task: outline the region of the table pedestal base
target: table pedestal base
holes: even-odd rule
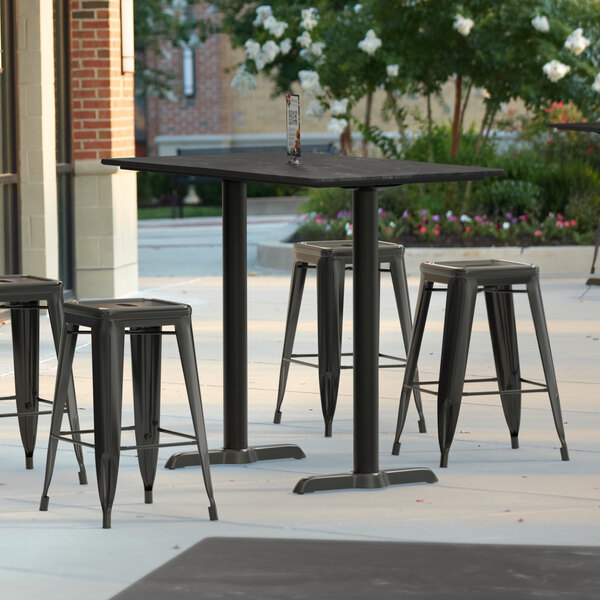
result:
[[[302,479],[297,483],[293,491],[298,494],[310,493],[318,491],[326,491],[348,489],[368,489],[383,488],[392,485],[415,483],[433,483],[438,481],[436,476],[429,468],[407,468],[382,471],[374,473],[344,473],[328,475],[313,476]]]
[[[239,450],[224,448],[216,450],[209,450],[209,456],[210,464],[246,464],[266,460],[286,459],[289,458],[300,459],[305,458],[305,454],[298,445],[289,444],[278,445],[254,446]],[[199,453],[193,451],[173,454],[169,458],[165,464],[165,468],[174,469],[200,465]]]

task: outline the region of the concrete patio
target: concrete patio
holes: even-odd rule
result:
[[[465,397],[447,470],[439,468],[435,396],[423,397],[428,433],[418,434],[414,407],[409,413],[400,456],[391,456],[402,370],[383,370],[380,375],[380,468],[426,466],[435,470],[439,483],[295,496],[291,488],[304,475],[350,471],[352,467],[352,371],[343,371],[332,439],[324,439],[316,370],[292,364],[281,425],[272,424],[290,273],[258,268],[249,264],[249,444],[298,443],[307,459],[266,462],[240,466],[216,466],[211,469],[220,521],[210,523],[200,469],[161,470],[171,450],[161,449],[153,505],[143,504],[143,489],[134,452],[122,454],[111,530],[102,530],[92,450],[84,450],[90,483],[80,487],[72,446],[60,443],[47,513],[38,512],[50,418],[40,417],[34,470],[27,472],[15,419],[0,419],[0,518],[2,526],[0,569],[4,597],[52,600],[84,597],[88,600],[105,600],[203,538],[220,536],[355,540],[574,545],[600,546],[600,406],[597,401],[600,378],[600,289],[592,288],[583,298],[585,275],[542,277],[542,290],[553,351],[571,460],[563,463],[546,394],[526,394],[523,401],[520,449],[512,451],[498,396]],[[142,275],[140,295],[185,302],[193,307],[197,355],[210,448],[222,445],[222,370],[221,279],[218,275],[218,222],[202,231],[214,241],[196,250],[215,267],[205,272],[195,262],[194,250],[152,249],[150,240],[160,239],[158,225],[141,225],[140,254]],[[175,340],[167,336],[163,341],[162,427],[191,430]],[[443,294],[433,297],[419,366],[423,378],[436,379],[443,320]],[[523,377],[540,380],[544,379],[525,297],[515,296]],[[476,307],[468,376],[493,375],[493,362],[483,299]],[[74,369],[82,426],[91,426],[91,352],[88,339],[80,338]],[[381,349],[392,354],[402,346],[390,282],[383,276],[381,300]],[[314,276],[308,278],[295,351],[310,352],[316,348],[316,300]],[[47,317],[42,318],[41,395],[51,398],[56,365]],[[1,370],[0,395],[12,394],[10,325],[0,325]],[[352,349],[351,277],[347,278],[344,328],[345,351]],[[132,424],[131,379],[126,348],[123,421]],[[181,257],[170,278],[157,259],[171,252]],[[275,219],[256,234],[262,238],[290,225]],[[166,228],[163,235],[185,246],[182,232]],[[414,307],[419,279],[411,276],[409,283]]]

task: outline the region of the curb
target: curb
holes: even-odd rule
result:
[[[406,248],[405,253],[406,272],[408,276],[420,276],[420,264],[427,261],[450,260],[503,259],[524,262],[538,265],[541,274],[546,275],[564,274],[577,275],[588,275],[593,255],[594,247],[590,246],[552,246],[522,247],[471,247],[449,248],[430,247]],[[293,259],[293,243],[266,241],[258,244],[257,262],[260,266],[278,270],[291,271]]]

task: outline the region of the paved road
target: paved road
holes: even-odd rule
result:
[[[220,218],[192,218],[187,219],[167,219],[138,221],[139,277],[172,276],[213,276],[222,274],[222,226]],[[290,235],[295,229],[295,215],[279,215],[275,216],[248,216],[248,271],[268,273],[268,269],[257,266],[256,261],[258,242],[264,240],[281,240]]]

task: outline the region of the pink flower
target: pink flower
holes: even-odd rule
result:
[[[547,143],[547,145],[551,145],[552,144],[552,140],[548,140]]]
[[[388,234],[392,233],[391,232],[391,227],[387,227],[385,231]]]
[[[434,231],[434,234],[437,236],[441,235],[440,234],[440,230],[436,228]]]
[[[542,231],[538,229],[534,233],[535,236],[538,237],[542,235]]]
[[[465,231],[468,232],[471,230],[471,227],[467,225],[466,227],[465,225]]]
[[[563,227],[563,223],[562,221],[558,221],[557,220],[556,225],[558,228],[562,228]]]
[[[570,227],[570,221],[566,221],[562,224],[564,224],[564,227]]]
[[[557,218],[562,221],[564,218],[562,214],[558,213],[557,214]]]
[[[518,157],[519,155],[519,153],[514,153],[514,157]]]
[[[574,219],[570,221],[570,225],[572,226],[576,226],[577,225],[577,221]]]
[[[480,222],[480,223],[484,221],[484,217],[477,215],[473,218],[478,222]]]
[[[594,147],[588,147],[587,150],[588,153],[592,152],[594,149]]]

